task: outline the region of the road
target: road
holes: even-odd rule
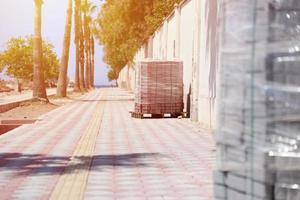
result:
[[[212,184],[212,174],[215,160],[214,151],[215,145],[211,133],[200,128],[195,124],[186,119],[147,119],[143,120],[131,118],[129,112],[133,107],[133,99],[131,94],[116,88],[107,88],[94,90],[79,100],[61,107],[45,115],[35,124],[22,126],[0,137],[0,199],[90,199],[113,200],[167,200],[171,199],[186,200],[213,200]]]

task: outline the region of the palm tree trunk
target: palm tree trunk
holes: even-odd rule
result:
[[[92,71],[92,59],[91,44],[91,37],[90,24],[88,27],[88,34],[89,32],[88,38],[89,36],[88,40],[89,46],[88,50],[89,58],[88,63],[89,61],[89,66],[88,77],[89,75],[88,80],[89,84],[89,88],[92,88],[92,82],[91,78],[93,77],[91,77]]]
[[[89,62],[89,56],[88,45],[86,42],[85,47],[85,84],[87,89],[90,89],[89,80],[89,70],[90,72],[89,67],[90,69]]]
[[[57,96],[64,97],[68,96],[67,95],[67,78],[68,66],[69,58],[70,40],[71,36],[72,18],[72,0],[68,0],[67,14],[65,27],[65,31],[63,45],[63,50],[62,54],[60,70],[59,75],[57,90]]]
[[[85,80],[84,73],[85,64],[84,60],[85,60],[84,50],[85,46],[84,44],[83,25],[83,15],[82,8],[80,5],[80,12],[79,29],[79,34],[80,56],[80,60],[79,77],[80,87],[82,90],[86,90]]]
[[[90,80],[89,82],[90,78],[90,62],[89,47],[89,42],[86,38],[88,36],[85,36],[85,83],[87,89],[90,89]],[[87,31],[85,34],[87,35]]]
[[[87,14],[88,4],[87,0],[85,0],[84,5],[84,29],[85,47],[85,67],[86,65],[85,74],[85,80],[86,88],[89,89],[90,89],[91,85],[90,84],[90,40],[89,42],[90,38],[89,27],[89,22]]]
[[[85,84],[87,89],[90,89],[90,84],[89,80],[90,74],[89,75],[90,71],[90,67],[89,56],[89,52],[88,47],[89,49],[89,45],[86,41],[85,46]]]
[[[94,58],[95,50],[94,37],[95,36],[91,35],[91,86],[94,87]]]
[[[42,51],[42,42],[41,29],[41,25],[42,19],[41,21],[42,7],[43,1],[41,0],[34,0],[35,6],[34,27],[34,31],[33,52],[33,58],[34,62],[33,73],[33,98],[36,99],[43,100],[47,102],[48,102],[45,85],[44,77],[44,73],[42,63],[43,54]]]
[[[80,55],[80,23],[79,21],[81,20],[80,15],[81,0],[75,0],[75,12],[74,16],[75,26],[75,37],[76,55],[76,67],[75,78],[75,82],[74,91],[77,92],[81,91],[82,89],[80,83],[80,64],[81,60]]]

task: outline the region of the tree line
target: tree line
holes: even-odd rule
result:
[[[33,98],[48,101],[46,93],[45,81],[51,78],[58,79],[57,84],[57,96],[64,97],[67,95],[67,78],[71,37],[72,23],[74,27],[76,54],[76,67],[74,91],[79,92],[86,91],[94,87],[94,70],[95,36],[104,47],[104,61],[112,68],[108,73],[109,80],[115,80],[123,67],[132,62],[137,51],[142,46],[174,8],[174,5],[181,2],[182,0],[110,0],[106,0],[102,8],[95,21],[92,16],[96,8],[89,0],[67,0],[67,11],[62,54],[60,62],[58,60],[53,50],[53,46],[42,39],[41,31],[42,17],[42,10],[43,0],[33,0],[35,8],[34,25],[34,35],[25,39],[17,38],[11,39],[8,43],[8,47],[14,47],[16,45],[23,48],[23,54],[7,50],[0,55],[0,70],[6,66],[8,73],[21,78],[28,78],[33,80]],[[33,55],[31,60],[23,60],[18,57],[26,58],[31,55]],[[10,58],[18,61],[16,65],[12,65]],[[22,71],[27,65],[27,75]],[[16,54],[5,55],[12,52]]]
[[[12,37],[6,44],[6,50],[0,53],[0,70],[2,71],[6,70],[6,74],[14,77],[18,79],[33,80],[33,98],[49,102],[48,101],[46,90],[45,81],[53,80],[57,80],[57,96],[63,97],[67,97],[67,92],[69,55],[72,30],[72,24],[74,24],[74,28],[76,53],[76,66],[74,92],[84,92],[94,87],[94,64],[95,44],[94,36],[96,30],[94,20],[92,16],[96,8],[97,7],[87,0],[67,0],[67,10],[65,26],[61,59],[59,61],[53,49],[54,49],[52,44],[42,39],[41,29],[42,21],[42,10],[43,0],[33,0],[35,9],[34,18],[34,35],[23,38]]]
[[[96,20],[97,22],[97,29],[96,36],[104,47],[104,61],[112,68],[108,73],[108,78],[111,80],[117,79],[119,73],[122,68],[133,61],[135,55],[138,50],[154,32],[168,15],[172,12],[176,3],[182,2],[182,0],[121,0],[106,0]]]
[[[81,91],[85,91],[94,87],[94,64],[95,44],[94,38],[95,30],[94,21],[92,15],[96,8],[90,1],[86,0],[74,0],[75,4],[74,15],[75,45],[76,49],[76,65],[75,80],[74,91],[78,92]],[[68,63],[70,43],[73,11],[73,0],[68,0],[68,4],[66,20],[65,31],[63,46],[63,54],[61,60],[60,72],[59,75],[57,89],[57,96],[65,97],[67,92],[67,79]]]
[[[23,38],[21,37],[13,37],[7,41],[6,45],[6,49],[0,53],[0,71],[5,71],[6,75],[14,77],[18,79],[32,81],[33,79],[33,36],[28,36]],[[42,41],[43,64],[45,80],[50,82],[58,79],[59,67],[59,60],[54,50],[54,46],[50,42],[46,41]]]
[[[92,15],[96,8],[91,2],[87,0],[68,0],[68,2],[65,29],[63,44],[63,48],[60,66],[57,88],[57,96],[63,97],[67,97],[67,76],[68,70],[69,54],[71,35],[73,17],[74,15],[74,24],[76,55],[76,64],[74,92],[86,91],[94,87],[94,52],[95,54],[94,36],[95,30]],[[37,10],[41,9],[42,0],[35,0],[35,6]],[[73,13],[73,1],[75,2],[75,7]]]

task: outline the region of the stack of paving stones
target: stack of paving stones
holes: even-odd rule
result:
[[[300,0],[241,0],[237,1],[221,0],[221,24],[220,79],[218,126],[216,135],[217,147],[217,169],[215,173],[215,200],[240,200],[244,199],[267,200],[300,200],[300,194],[300,119],[300,39]]]
[[[143,114],[175,114],[183,112],[183,69],[182,62],[172,61],[143,61],[138,64],[138,69],[137,88],[135,94],[135,112]]]

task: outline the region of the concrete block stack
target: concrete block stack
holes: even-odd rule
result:
[[[172,61],[156,61],[150,60],[138,63],[138,68],[137,85],[135,95],[135,112],[145,114],[174,114],[183,112],[183,69],[182,62]]]
[[[300,0],[242,0],[236,1],[222,0],[221,11],[221,37],[220,82],[218,128],[216,135],[217,147],[218,169],[215,174],[215,199],[226,200],[254,199],[259,200],[295,200],[300,199],[300,158],[300,95],[299,91],[300,81]]]

